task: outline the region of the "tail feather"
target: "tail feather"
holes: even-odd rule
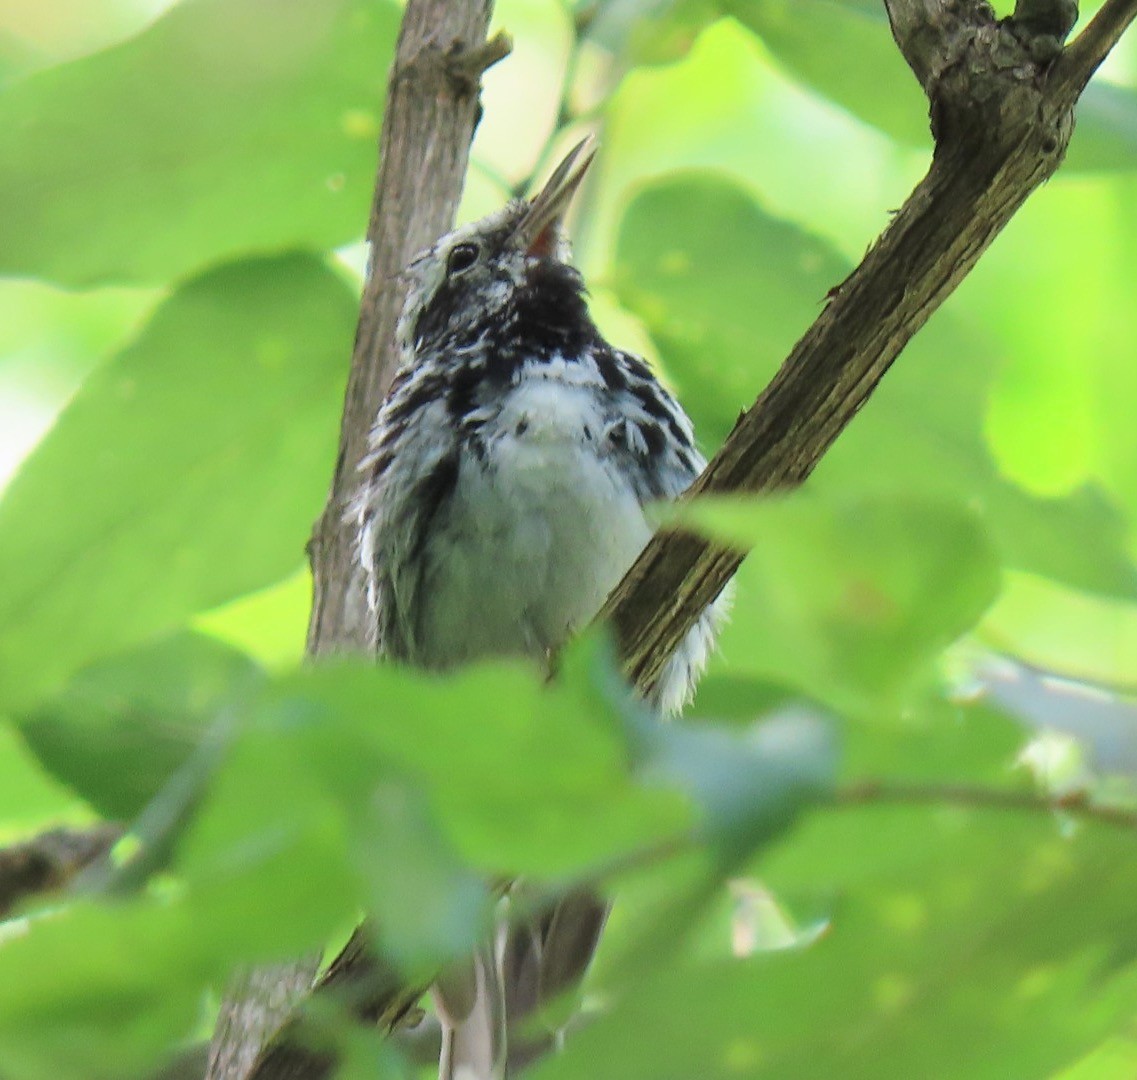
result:
[[[514,1075],[530,1063],[557,1048],[563,1032],[563,1026],[542,1027],[536,1014],[580,983],[593,957],[609,911],[609,904],[588,890],[575,890],[560,897],[549,909],[536,919],[521,921],[510,927],[503,955],[503,981],[506,989],[509,1075]]]
[[[439,1080],[504,1080],[554,1048],[559,1042],[560,1030],[539,1027],[536,1014],[581,981],[595,951],[610,907],[592,892],[579,890],[564,895],[538,917],[510,922],[502,916],[494,943],[439,976],[432,991],[442,1033]]]
[[[496,948],[486,946],[461,965],[447,972],[436,981],[433,994],[442,1029],[439,1080],[505,1080],[507,1063],[505,996]]]

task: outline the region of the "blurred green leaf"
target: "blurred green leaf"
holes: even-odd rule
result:
[[[744,733],[702,723],[694,726],[665,724],[646,716],[641,723],[637,759],[641,773],[650,778],[657,778],[691,792],[703,815],[706,843],[727,868],[789,827],[804,808],[830,795],[836,773],[837,749],[830,730],[821,718],[800,708],[789,709],[767,716]]]
[[[355,318],[355,300],[340,279],[311,257],[294,255],[222,267],[184,285],[158,309],[138,339],[90,378],[13,482],[0,505],[0,686],[7,702],[25,707],[92,660],[169,631],[192,614],[277,580],[297,566],[332,470],[344,376]]]
[[[817,315],[829,289],[844,279],[850,268],[817,239],[764,213],[748,195],[718,178],[701,176],[669,179],[643,191],[627,210],[620,233],[616,288],[623,301],[645,321],[702,436],[713,445],[729,431],[741,408],[749,405]],[[1005,562],[1081,588],[1114,595],[1137,596],[1137,571],[1128,557],[1125,519],[1098,489],[1087,487],[1057,499],[1031,496],[999,475],[983,439],[984,408],[994,365],[993,346],[943,311],[916,337],[865,408],[820,464],[812,483],[827,491],[934,496],[981,513]]]
[[[803,84],[903,143],[931,147],[927,99],[893,41],[884,5],[860,0],[721,0],[720,9],[753,30],[789,72]],[[1078,122],[1063,171],[1131,170],[1137,166],[1137,91],[1095,79],[1079,102]]]
[[[408,979],[431,980],[445,962],[473,951],[492,930],[490,892],[484,879],[461,864],[451,844],[441,834],[425,794],[412,780],[389,778],[378,783],[356,829],[356,856],[367,885],[367,910],[381,929],[383,947]]]
[[[240,838],[258,820],[271,829],[280,811],[273,794],[295,773],[307,787],[332,793],[354,819],[375,822],[377,785],[408,777],[426,795],[429,812],[464,860],[483,870],[552,877],[572,873],[680,830],[688,819],[682,800],[671,792],[642,790],[629,775],[626,744],[618,722],[577,678],[564,677],[548,688],[528,664],[496,664],[476,667],[445,677],[385,666],[334,666],[275,679],[266,690],[252,722],[238,739],[234,753],[245,764],[226,766],[242,779],[226,782],[227,797],[215,799],[209,832],[230,829]],[[220,844],[212,839],[194,846],[214,851]]]
[[[801,82],[902,142],[931,147],[927,101],[914,76],[893,41],[883,3],[871,6],[839,0],[722,0],[721,9],[755,32],[783,65]]]
[[[240,254],[304,247],[326,250],[360,235],[367,219],[386,74],[399,21],[398,5],[379,0],[183,0],[139,36],[125,43],[15,82],[0,93],[0,204],[21,209],[0,219],[0,272],[43,277],[74,286],[113,281],[167,281],[203,264]]]
[[[1063,173],[1092,172],[1107,170],[1133,170],[1137,165],[1137,90],[1117,85],[1099,78],[1089,84],[1078,102],[1077,123],[1063,166]]]
[[[1131,894],[1137,883],[1132,836],[1117,830],[1089,828],[1065,839],[1047,817],[876,808],[823,814],[759,864],[763,879],[776,888],[830,884],[835,899],[829,931],[812,946],[744,960],[673,963],[623,989],[609,1012],[570,1039],[565,1055],[547,1061],[533,1073],[536,1080],[578,1077],[667,1080],[699,1078],[880,1078],[1044,1078],[1130,1015],[1137,986],[1137,928],[1131,918]],[[854,883],[832,870],[830,854],[889,852],[898,834],[908,859],[871,863],[872,871]]]
[[[912,694],[928,680],[929,667],[941,651],[974,623],[997,594],[998,566],[980,523],[966,511],[948,504],[915,499],[820,500],[806,494],[784,499],[704,498],[676,506],[671,519],[727,542],[752,549],[739,575],[740,587],[735,612],[721,646],[735,669],[786,683],[830,705],[860,713],[892,715],[910,704]]]
[[[714,0],[609,0],[605,3],[588,5],[577,0],[578,18],[583,14],[582,29],[585,40],[598,44],[611,53],[624,65],[647,65],[665,63],[680,58],[691,46],[699,31],[718,14],[718,3]]]
[[[213,949],[208,927],[195,922],[180,903],[170,907],[141,900],[112,906],[83,903],[32,923],[23,931],[4,940],[0,949],[0,1072],[14,1080],[116,1080],[136,1076],[155,1061],[165,1047],[190,1035],[198,1018],[202,996],[211,975],[221,978],[225,970]]]
[[[819,311],[828,291],[846,277],[850,268],[819,239],[764,213],[749,195],[711,173],[689,173],[648,186],[628,207],[620,227],[614,284],[621,301],[645,322],[700,436],[712,446],[720,441]]]
[[[73,796],[53,777],[49,775],[24,743],[16,729],[6,720],[0,720],[0,844],[10,837],[24,835],[27,831],[51,820],[57,822],[60,815],[71,816],[82,809]]]
[[[1133,1025],[1129,1024],[1129,1032],[1122,1036],[1111,1037],[1075,1065],[1056,1074],[1053,1080],[1131,1080],[1137,1070],[1137,1039],[1132,1032]]]
[[[42,763],[107,818],[129,820],[139,814],[198,745],[208,728],[215,723],[220,703],[256,682],[259,670],[245,655],[202,635],[180,633],[158,643],[100,661],[78,673],[62,693],[44,702],[21,720],[19,730]]]

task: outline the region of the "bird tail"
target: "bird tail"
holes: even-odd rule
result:
[[[608,903],[589,890],[580,889],[563,894],[539,917],[513,924],[507,937],[503,954],[503,981],[506,993],[508,1037],[508,1062],[510,1074],[518,1072],[531,1062],[558,1047],[564,1033],[564,1016],[560,1025],[542,1028],[536,1022],[536,1015],[581,982],[597,948],[610,908]]]
[[[536,1013],[579,983],[594,955],[610,906],[590,891],[578,890],[563,895],[539,916],[512,922],[503,917],[498,924],[496,940],[442,975],[436,982],[432,992],[442,1028],[439,1080],[504,1080],[557,1046],[563,1030],[535,1027]]]
[[[507,1057],[505,997],[497,941],[478,949],[476,953],[440,976],[433,988],[433,995],[442,1030],[442,1040],[438,1080],[506,1080]]]

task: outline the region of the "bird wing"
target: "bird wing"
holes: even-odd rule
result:
[[[706,461],[696,446],[691,422],[678,402],[655,377],[642,359],[630,353],[604,346],[596,354],[597,367],[610,393],[612,418],[608,438],[613,453],[622,457],[626,472],[632,479],[641,503],[678,498],[705,467]]]
[[[369,450],[359,466],[365,478],[348,514],[357,521],[358,557],[365,574],[374,648],[378,654],[411,661],[420,660],[418,624],[425,561],[421,552],[433,520],[456,486],[460,462],[458,434],[448,413],[441,373],[423,366],[399,371],[369,436]]]

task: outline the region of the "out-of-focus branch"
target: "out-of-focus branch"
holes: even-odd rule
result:
[[[99,823],[85,828],[56,828],[0,850],[0,918],[6,917],[20,904],[36,895],[58,891],[70,885],[79,874],[106,856],[122,835],[121,827],[110,823]]]

